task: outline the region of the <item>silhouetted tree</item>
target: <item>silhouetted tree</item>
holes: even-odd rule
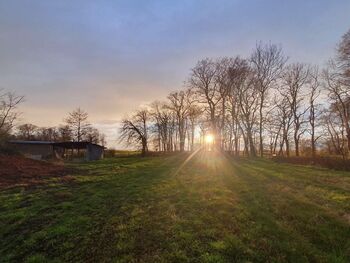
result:
[[[309,67],[303,64],[297,63],[288,66],[285,71],[283,76],[285,88],[283,92],[288,101],[293,117],[294,131],[293,135],[295,147],[295,152],[296,156],[299,156],[299,143],[301,135],[307,130],[302,126],[307,122],[304,118],[306,113],[308,109],[303,106],[304,99],[305,95],[305,86],[309,78]]]
[[[139,146],[141,149],[141,153],[143,157],[148,151],[148,136],[149,128],[148,124],[149,118],[149,111],[145,109],[142,110],[139,110],[132,115],[131,118],[126,118],[122,120],[120,131],[120,135],[119,140],[125,142],[129,145]]]
[[[58,128],[58,140],[61,141],[71,141],[73,140],[72,136],[72,132],[69,125],[60,125]]]
[[[14,92],[7,92],[0,90],[0,140],[5,137],[9,134],[14,125],[14,123],[17,118],[19,114],[18,109],[18,105],[25,99],[23,98],[25,97],[16,95]]]
[[[17,129],[17,136],[19,139],[26,140],[33,140],[38,139],[37,136],[37,132],[39,127],[35,125],[27,123],[28,124],[23,124],[18,126]]]
[[[185,150],[186,130],[186,120],[189,115],[189,112],[194,100],[192,99],[193,95],[191,89],[184,90],[186,91],[173,92],[168,95],[169,104],[166,107],[172,111],[173,111],[176,118],[177,125],[178,131],[180,151],[182,152]]]
[[[190,86],[197,94],[199,98],[199,102],[204,105],[205,111],[208,115],[210,126],[211,133],[215,136],[216,140],[218,132],[217,129],[217,107],[220,102],[221,98],[218,84],[216,80],[217,66],[213,60],[206,58],[207,59],[200,60],[195,67],[191,70],[191,74],[188,82]]]
[[[87,135],[89,130],[91,127],[90,123],[87,121],[88,117],[88,113],[83,110],[80,107],[75,110],[69,113],[69,115],[65,120],[65,121],[69,128],[73,141],[79,142],[84,140],[86,135]]]
[[[284,65],[287,60],[283,54],[282,49],[276,45],[272,44],[267,44],[265,45],[260,42],[256,47],[253,53],[250,58],[250,61],[252,65],[252,70],[254,71],[256,80],[256,92],[258,92],[259,96],[259,149],[261,157],[263,156],[263,126],[265,122],[264,113],[264,109],[268,100],[268,93],[277,80],[281,75]]]
[[[319,126],[317,121],[320,116],[320,112],[318,102],[317,104],[317,99],[318,99],[321,91],[320,89],[320,85],[318,68],[316,66],[310,73],[310,84],[309,93],[310,91],[309,100],[309,123],[310,127],[309,132],[310,130],[311,140],[310,138],[312,157],[315,158],[316,156],[316,144],[317,140],[321,137],[316,135],[316,130],[317,126]]]

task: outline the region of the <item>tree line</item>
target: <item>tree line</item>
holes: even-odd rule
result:
[[[205,58],[199,61],[191,70],[184,89],[170,93],[164,101],[156,101],[134,112],[122,120],[120,131],[120,141],[140,148],[145,155],[150,149],[164,152],[194,150],[196,146],[203,145],[205,136],[210,133],[215,139],[214,143],[217,148],[235,155],[243,154],[249,156],[280,155],[285,156],[305,154],[315,157],[319,153],[347,157],[350,147],[350,31],[348,31],[337,45],[335,57],[331,58],[324,69],[304,63],[290,63],[281,46],[270,43],[259,42],[249,57],[245,58],[239,57]]]
[[[91,125],[88,120],[88,113],[82,109],[78,108],[69,113],[67,117],[64,120],[64,124],[52,127],[39,127],[30,123],[25,123],[15,127],[14,124],[19,115],[18,106],[24,100],[24,96],[18,96],[14,93],[8,92],[3,92],[0,96],[0,142],[4,142],[11,139],[34,141],[32,140],[45,141],[52,141],[57,142],[70,141],[79,142],[86,141],[102,145],[106,145],[105,135]]]

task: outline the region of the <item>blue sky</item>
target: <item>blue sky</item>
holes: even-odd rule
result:
[[[180,89],[187,77],[190,69],[200,59],[204,57],[233,56],[237,55],[248,56],[257,41],[269,41],[282,45],[291,62],[296,61],[322,65],[333,53],[336,44],[344,33],[350,29],[350,1],[325,1],[321,0],[287,1],[252,0],[244,1],[237,0],[227,1],[184,0],[180,1],[57,1],[0,0],[0,88],[15,91],[26,96],[26,101],[22,108],[23,113],[21,121],[46,126],[59,124],[69,111],[80,106],[89,112],[91,121],[107,133],[110,145],[114,144],[118,120],[131,110],[156,99],[163,99],[169,91]]]

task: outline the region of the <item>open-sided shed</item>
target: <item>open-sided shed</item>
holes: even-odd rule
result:
[[[104,146],[103,146],[89,142],[62,142],[40,141],[9,141],[9,144],[15,149],[24,155],[29,158],[36,159],[64,158],[68,156],[68,153],[74,153],[74,151],[80,152],[81,149],[85,154],[85,160],[89,161],[102,159],[104,154]]]
[[[61,151],[61,149],[68,150],[85,150],[85,159],[89,161],[102,159],[104,154],[104,146],[88,142],[57,142],[52,144],[54,148],[54,151]]]

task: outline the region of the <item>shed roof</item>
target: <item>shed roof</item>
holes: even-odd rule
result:
[[[31,144],[50,145],[54,143],[55,142],[49,141],[33,141],[17,140],[12,140],[10,141],[9,142],[9,143],[18,144]]]
[[[85,149],[88,145],[92,145],[92,146],[104,148],[104,146],[85,141],[79,142],[72,142],[70,141],[66,142],[62,142],[42,141],[34,141],[16,140],[12,140],[8,142],[14,144],[20,144],[39,145],[50,145],[64,148],[69,149]]]
[[[103,146],[89,142],[85,141],[81,142],[55,142],[51,144],[54,146],[56,146],[64,148],[75,149],[84,149],[89,145],[90,145],[103,148],[105,147]]]

